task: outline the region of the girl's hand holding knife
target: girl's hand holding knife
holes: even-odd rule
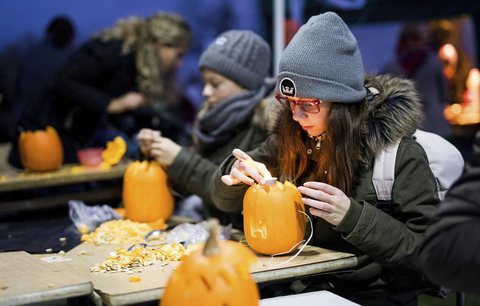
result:
[[[276,182],[276,178],[272,178],[270,173],[264,164],[255,161],[246,153],[239,149],[234,149],[232,153],[237,159],[233,165],[229,175],[225,175],[221,178],[223,183],[230,186],[238,184],[242,182],[249,185],[253,185],[256,181],[257,182],[262,185],[269,184],[273,184]]]

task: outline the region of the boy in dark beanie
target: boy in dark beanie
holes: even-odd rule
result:
[[[188,197],[178,203],[176,214],[191,217],[197,220],[212,216],[216,217],[224,224],[232,223],[237,228],[242,228],[242,219],[240,214],[230,214],[218,211],[212,204],[208,190],[208,181],[217,167],[234,148],[238,147],[248,150],[254,149],[266,139],[273,108],[277,106],[273,98],[266,99],[273,91],[275,85],[274,80],[268,80],[271,57],[270,47],[266,41],[252,31],[240,30],[232,30],[223,33],[204,51],[199,60],[199,64],[205,83],[203,90],[205,101],[198,115],[193,129],[194,139],[194,148],[185,148],[162,136],[156,131],[145,129],[141,130],[138,137],[142,153],[155,159],[166,169],[170,181],[176,191]]]
[[[421,106],[411,81],[386,76],[366,77],[356,39],[341,18],[332,11],[311,17],[300,29],[286,48],[280,60],[276,89],[276,98],[283,106],[275,132],[258,148],[248,153],[235,151],[242,158],[228,157],[214,175],[211,181],[210,190],[214,204],[225,212],[238,212],[242,210],[242,199],[249,186],[255,182],[263,185],[266,181],[259,169],[267,169],[282,182],[288,180],[294,183],[303,195],[302,201],[313,222],[313,237],[310,243],[316,246],[356,254],[358,261],[357,266],[347,271],[306,279],[303,284],[307,291],[327,289],[362,305],[417,305],[417,296],[424,291],[425,285],[417,257],[417,252],[439,200],[437,194],[436,183],[423,148],[411,137],[422,120]],[[398,143],[395,172],[391,203],[382,203],[377,197],[372,181],[373,166],[378,152]],[[252,160],[258,164],[255,168],[249,166]]]

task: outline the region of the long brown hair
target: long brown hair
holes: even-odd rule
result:
[[[297,122],[293,120],[291,112],[287,111],[283,112],[278,128],[279,140],[279,152],[283,152],[279,158],[279,178],[295,181],[306,175],[314,175],[315,179],[329,184],[335,186],[348,194],[351,189],[359,166],[360,166],[359,157],[361,150],[357,139],[361,139],[364,128],[360,119],[364,108],[363,103],[332,103],[328,119],[328,130],[325,138],[322,143],[320,156],[316,163],[316,169],[309,169],[306,143],[307,137],[305,133]]]
[[[160,72],[162,63],[158,55],[159,43],[171,47],[177,47],[188,45],[192,38],[192,34],[191,29],[187,22],[180,16],[172,13],[157,13],[145,19],[134,17],[119,20],[115,26],[95,35],[103,41],[118,40],[122,40],[122,54],[128,54],[135,51],[136,67],[138,75],[137,80],[140,91],[153,101],[160,100],[168,105],[176,102],[175,91],[175,82],[174,75],[164,75]]]

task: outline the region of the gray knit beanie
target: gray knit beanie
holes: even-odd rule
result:
[[[199,68],[209,68],[231,80],[246,89],[251,90],[259,88],[263,83],[264,79],[268,76],[269,72],[271,57],[271,52],[270,47],[266,41],[258,35],[251,31],[245,30],[230,30],[219,35],[202,54],[199,61]]]
[[[366,92],[364,85],[364,68],[360,52],[355,38],[347,26],[339,16],[331,11],[310,18],[307,23],[302,26],[290,42],[280,58],[276,91],[283,95],[310,98],[317,98],[325,101],[350,103],[359,102],[365,98]]]

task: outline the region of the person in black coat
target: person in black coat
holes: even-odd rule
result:
[[[59,132],[64,146],[66,163],[77,162],[76,150],[94,146],[104,146],[107,141],[119,135],[127,141],[127,153],[136,154],[135,141],[129,141],[139,129],[146,127],[158,129],[178,141],[184,131],[183,118],[177,119],[181,115],[182,107],[175,84],[175,73],[192,39],[191,29],[183,17],[170,13],[158,13],[144,19],[133,17],[121,20],[114,27],[104,30],[78,48],[60,68],[56,76],[49,101],[46,114],[30,114],[28,124],[43,128],[47,125],[53,125]]]
[[[474,144],[474,153],[466,166],[463,174],[450,189],[438,210],[434,223],[427,229],[426,237],[420,252],[420,258],[425,275],[433,282],[451,289],[468,292],[480,293],[480,283],[479,279],[480,271],[480,132],[477,132]]]

